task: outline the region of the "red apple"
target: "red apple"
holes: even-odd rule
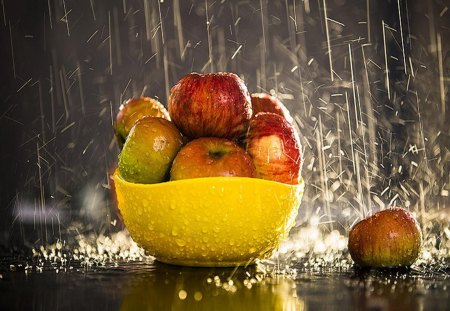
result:
[[[274,97],[266,93],[252,93],[251,96],[251,101],[252,105],[253,115],[255,115],[260,112],[272,112],[284,117],[289,123],[293,123],[293,119],[290,114],[288,110],[281,101]]]
[[[363,267],[384,267],[389,268],[393,267],[410,266],[417,259],[421,246],[421,232],[418,223],[409,211],[401,208],[393,208],[380,211],[371,216],[364,219],[356,224],[350,231],[348,243],[348,248],[351,256],[355,263]]]
[[[227,139],[212,137],[203,137],[191,141],[182,148],[174,159],[171,170],[171,179],[174,180],[194,178],[224,176],[255,177],[255,168],[252,160],[245,150],[232,141]]]
[[[137,121],[147,116],[160,117],[165,119],[170,120],[169,114],[165,107],[158,101],[155,99],[147,97],[143,97],[139,98],[133,98],[126,101],[120,106],[119,111],[116,117],[116,121],[114,127],[116,136],[120,147],[122,147],[131,129]]]
[[[246,140],[246,149],[252,158],[256,168],[256,177],[259,178],[271,180],[288,184],[298,184],[300,181],[300,176],[302,161],[301,145],[298,134],[291,124],[278,114],[270,113],[260,112],[251,119]]]
[[[236,75],[232,73],[220,73],[206,74],[190,73],[182,78],[171,90],[168,106],[169,114],[173,121],[183,134],[189,138],[210,137],[219,137],[231,139],[236,139],[244,135],[247,129],[249,120],[252,114],[250,97],[247,89],[243,81]]]

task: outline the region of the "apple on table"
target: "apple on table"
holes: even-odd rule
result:
[[[422,237],[418,222],[416,220],[410,212],[402,208],[390,208],[378,212],[358,222],[351,230],[349,234],[348,247],[351,256],[357,265],[362,267],[385,268],[389,268],[409,266],[415,262],[421,249]]]

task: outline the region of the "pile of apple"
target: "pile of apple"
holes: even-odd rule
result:
[[[289,112],[279,100],[267,94],[254,94],[250,95],[244,82],[234,73],[222,73],[204,74],[190,73],[182,78],[171,90],[167,109],[155,99],[148,98],[131,99],[121,106],[116,118],[115,129],[117,139],[122,149],[119,158],[118,167],[121,177],[130,182],[149,184],[182,179],[225,176],[260,178],[294,185],[299,183],[302,160],[301,144]]]

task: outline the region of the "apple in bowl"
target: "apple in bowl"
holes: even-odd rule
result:
[[[244,135],[247,129],[248,123],[252,115],[251,101],[248,90],[244,83],[236,74],[230,73],[218,73],[206,74],[190,73],[182,78],[171,90],[168,105],[168,110],[172,120],[184,135],[192,139],[202,137],[219,137],[231,139],[236,139]]]
[[[270,95],[266,93],[251,93],[251,99],[253,114],[254,116],[260,112],[271,112],[279,115],[285,118],[289,123],[293,123],[293,119],[289,112],[289,111],[281,101],[275,97]]]
[[[290,123],[283,117],[277,114],[268,112],[260,112],[251,119],[246,139],[246,149],[252,158],[256,169],[256,177],[275,181],[288,184],[299,184],[301,177],[302,155],[300,139],[297,132],[291,123]]]
[[[141,97],[139,98],[132,98],[127,100],[119,107],[119,111],[116,116],[114,127],[115,134],[120,148],[122,148],[131,129],[138,120],[148,116],[159,117],[170,120],[169,114],[165,107],[158,100],[147,97]]]
[[[119,155],[119,159],[118,168],[122,177],[131,182],[148,184],[153,183],[159,183],[168,180],[171,165],[173,160],[183,144],[183,138],[181,134],[171,121],[158,117],[146,117],[137,121],[131,130]]]
[[[255,167],[250,157],[245,150],[232,141],[224,138],[208,137],[203,137],[191,141],[182,148],[178,153],[173,162],[171,170],[171,180],[189,179],[193,178],[227,176],[230,177],[234,176],[243,177],[255,177]]]

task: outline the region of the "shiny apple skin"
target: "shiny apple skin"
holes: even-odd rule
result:
[[[146,97],[142,97],[136,98],[129,99],[123,103],[120,107],[116,117],[114,128],[119,147],[122,147],[131,129],[137,121],[147,116],[160,117],[165,119],[170,120],[169,114],[165,107],[157,100],[152,98]]]
[[[203,137],[191,141],[181,149],[175,158],[171,170],[171,179],[175,180],[206,177],[255,177],[255,168],[252,160],[245,150],[232,141],[227,139],[212,137]]]
[[[183,144],[183,137],[179,131],[172,122],[160,117],[145,117],[136,122],[132,128],[119,156],[119,161],[118,165],[120,174],[125,180],[130,182],[147,184],[164,182],[169,179],[170,170],[173,160]]]
[[[300,139],[297,132],[290,123],[281,116],[274,113],[270,113],[260,112],[251,119],[246,139],[246,149],[252,158],[256,169],[256,177],[294,185],[299,183],[301,177],[302,155]]]
[[[275,113],[285,118],[288,122],[292,124],[294,120],[293,119],[290,114],[289,111],[282,102],[275,97],[270,95],[266,93],[252,93],[251,96],[251,101],[252,105],[253,115],[255,115],[260,112],[270,112]]]
[[[231,139],[239,139],[246,131],[252,114],[251,101],[247,88],[242,80],[236,75],[232,73],[218,73],[206,74],[190,73],[182,78],[172,89],[169,98],[168,109],[172,120],[184,135],[192,139],[203,137],[219,137]]]
[[[349,234],[348,247],[350,254],[355,263],[362,267],[384,268],[405,267],[409,266],[415,262],[419,254],[421,248],[422,238],[421,231],[418,223],[410,212],[402,208],[390,208],[378,212],[373,215],[362,220],[355,225],[351,230]]]

